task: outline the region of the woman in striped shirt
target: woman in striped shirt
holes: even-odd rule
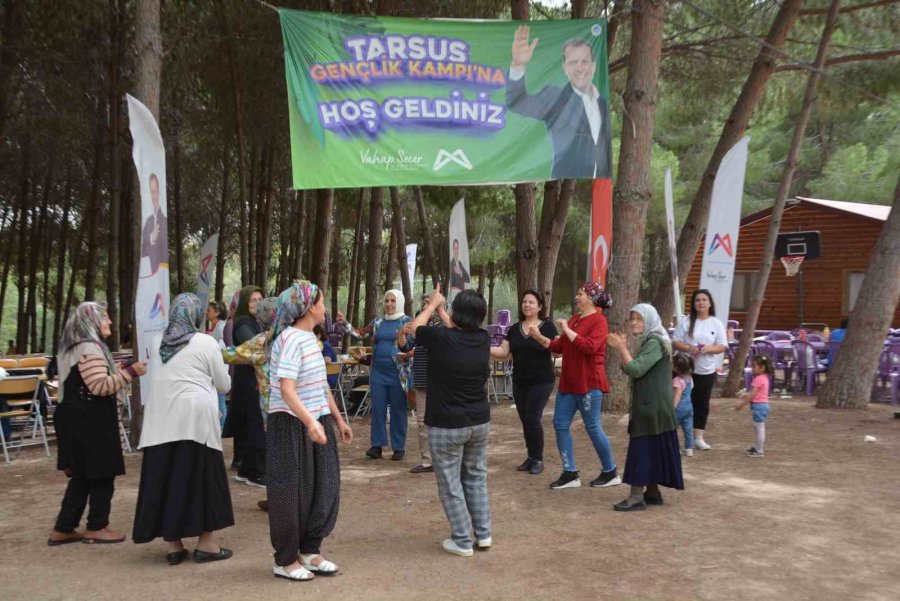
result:
[[[79,305],[66,324],[59,343],[59,405],[54,417],[58,440],[58,467],[70,478],[55,526],[48,540],[50,546],[82,541],[86,543],[117,543],[125,540],[125,536],[108,528],[115,477],[125,473],[119,430],[117,402],[127,402],[126,388],[134,378],[146,373],[146,363],[139,361],[122,370],[118,367],[103,340],[111,334],[111,323],[104,307],[98,303],[86,302]],[[89,499],[90,503],[87,524],[87,531],[83,534],[76,531]]]
[[[340,568],[320,554],[321,542],[333,531],[339,508],[340,474],[335,428],[345,444],[352,442],[352,431],[342,418],[327,383],[325,363],[313,328],[325,320],[324,293],[314,283],[298,280],[280,295],[278,314],[270,341],[269,356],[270,401],[267,440],[268,503],[271,542],[275,552],[274,576],[295,581],[308,580],[317,575],[335,575]]]

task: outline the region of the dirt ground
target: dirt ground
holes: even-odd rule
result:
[[[163,544],[92,546],[77,544],[48,548],[45,543],[65,486],[65,477],[54,470],[56,456],[47,459],[37,447],[24,450],[10,465],[0,465],[0,586],[6,599],[54,600],[73,599],[274,599],[313,593],[319,600],[478,599],[517,600],[547,599],[798,600],[894,600],[900,598],[900,427],[887,406],[873,404],[867,412],[818,410],[807,397],[773,401],[765,458],[749,459],[742,452],[752,443],[749,413],[734,413],[731,399],[715,399],[707,439],[714,449],[684,460],[686,491],[664,491],[666,505],[640,513],[615,513],[610,506],[626,496],[627,488],[548,490],[548,485],[561,470],[551,425],[552,403],[545,413],[547,471],[538,477],[515,472],[525,453],[517,417],[508,400],[493,408],[493,430],[489,458],[494,548],[467,559],[449,555],[439,548],[449,531],[437,498],[433,475],[408,474],[417,457],[413,425],[406,461],[367,460],[368,419],[354,420],[355,442],[342,450],[342,507],[336,530],[322,550],[343,568],[340,576],[299,583],[273,578],[267,517],[255,507],[261,491],[232,481],[236,526],[221,532],[221,544],[236,551],[233,558],[222,563],[166,565]],[[110,527],[131,533],[141,457],[133,453],[126,459],[128,474],[118,479]],[[595,477],[600,467],[578,418],[574,434],[578,464],[586,480]],[[621,470],[627,449],[626,416],[603,416]],[[866,435],[876,436],[876,443],[863,442]]]

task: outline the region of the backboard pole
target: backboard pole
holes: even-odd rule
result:
[[[798,291],[799,313],[799,324],[803,324],[805,320],[804,319],[804,300],[803,296],[804,288],[803,283],[804,285],[803,277],[804,271],[801,265],[798,275],[797,283]]]

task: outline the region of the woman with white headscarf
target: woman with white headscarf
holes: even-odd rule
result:
[[[64,327],[58,346],[59,405],[54,417],[58,442],[58,468],[70,478],[55,525],[47,544],[53,546],[75,542],[96,543],[117,543],[125,541],[125,536],[108,528],[115,477],[126,473],[120,439],[117,402],[127,402],[126,389],[133,379],[147,372],[146,363],[138,361],[123,369],[118,367],[103,339],[111,335],[111,323],[105,307],[95,302],[84,302],[79,305]],[[89,499],[90,505],[87,521],[87,531],[83,534],[76,531]]]
[[[407,398],[400,381],[399,372],[393,358],[398,352],[410,350],[414,345],[414,339],[403,331],[403,326],[412,320],[402,312],[406,299],[401,291],[393,289],[386,292],[384,298],[384,316],[376,319],[355,334],[360,338],[372,333],[374,354],[369,384],[372,408],[371,447],[366,453],[367,458],[377,459],[382,457],[382,447],[387,446],[388,441],[386,429],[387,407],[391,407],[390,432],[390,443],[393,450],[392,460],[398,461],[404,458],[408,423],[407,416]]]
[[[623,480],[632,487],[629,497],[613,507],[618,511],[646,510],[647,505],[663,505],[663,499],[659,489],[660,485],[680,490],[684,489],[672,394],[671,342],[655,308],[648,304],[638,304],[631,308],[629,323],[631,331],[639,343],[638,354],[633,357],[628,348],[625,336],[621,334],[609,334],[607,343],[621,355],[621,362],[632,383],[632,399],[628,430],[630,437]]]
[[[204,308],[196,294],[182,293],[171,304],[169,324],[164,332],[159,352],[162,364],[156,377],[150,398],[146,399],[143,425],[139,447],[144,452],[132,540],[142,544],[159,537],[168,543],[167,561],[171,565],[181,564],[188,555],[182,538],[199,537],[192,557],[199,563],[228,559],[233,553],[217,544],[213,532],[234,525],[234,520],[222,448],[222,439],[219,425],[217,393],[228,392],[231,382],[218,345],[213,337],[200,332]]]

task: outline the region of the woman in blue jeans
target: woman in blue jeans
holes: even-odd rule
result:
[[[529,333],[536,341],[553,353],[562,355],[562,371],[556,397],[553,422],[564,472],[550,485],[551,489],[581,487],[581,481],[575,462],[570,427],[576,411],[580,412],[587,432],[602,465],[602,472],[589,484],[597,489],[621,484],[608,438],[603,430],[600,417],[603,394],[609,390],[604,366],[608,329],[606,318],[602,314],[602,309],[611,307],[611,298],[597,282],[585,282],[578,292],[574,301],[579,314],[567,321],[560,319],[556,322],[562,335],[552,340],[542,335],[538,327],[532,326]]]
[[[391,407],[390,432],[390,443],[393,450],[392,460],[399,461],[404,458],[408,422],[406,394],[401,385],[398,370],[392,358],[401,350],[406,351],[412,348],[412,337],[407,338],[402,327],[412,319],[403,313],[405,298],[400,290],[388,290],[384,297],[384,316],[375,320],[354,334],[358,337],[363,337],[372,333],[374,354],[369,382],[372,407],[371,446],[366,453],[367,458],[377,459],[382,457],[383,447],[389,443],[386,430],[387,406]]]

